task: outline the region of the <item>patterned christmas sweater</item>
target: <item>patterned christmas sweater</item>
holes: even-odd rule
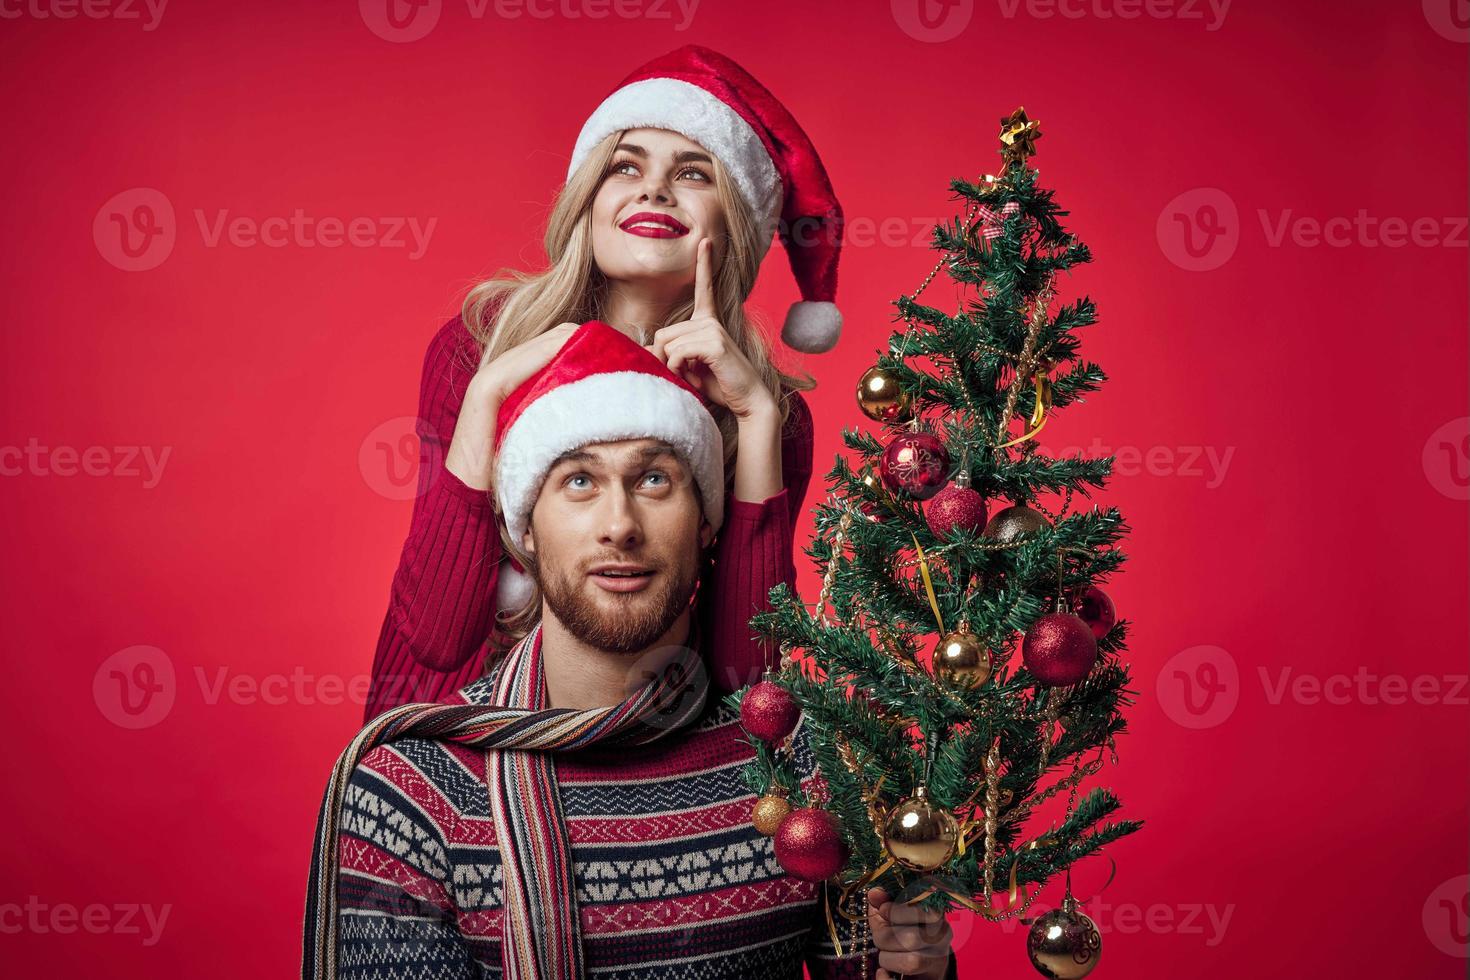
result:
[[[755,755],[737,718],[712,691],[702,715],[680,732],[633,749],[597,748],[557,755],[557,776],[572,849],[587,972],[601,980],[800,980],[803,966],[818,980],[875,976],[877,953],[853,954],[846,920],[833,911],[847,955],[839,959],[830,941],[820,886],[789,877],[775,859],[772,840],[758,833],[749,821],[755,797],[741,780],[741,768]],[[501,976],[502,869],[488,802],[484,753],[440,741],[407,739],[372,749],[355,771],[345,793],[340,840],[340,959],[342,980],[463,980]],[[804,790],[820,780],[805,729],[799,726],[791,745]],[[489,704],[489,680],[481,680],[446,700]]]

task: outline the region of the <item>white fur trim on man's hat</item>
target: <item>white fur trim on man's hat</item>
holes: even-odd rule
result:
[[[704,514],[713,528],[718,529],[723,521],[724,466],[722,436],[712,416],[695,395],[664,378],[638,371],[614,371],[591,375],[549,390],[524,407],[498,446],[496,462],[496,495],[512,542],[519,546],[547,473],[563,454],[593,443],[646,438],[666,441],[686,461],[701,492]]]

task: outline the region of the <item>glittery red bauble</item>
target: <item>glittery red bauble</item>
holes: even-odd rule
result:
[[[1100,640],[1109,632],[1117,620],[1114,603],[1104,591],[1095,586],[1090,586],[1083,595],[1077,611],[1080,618],[1084,620],[1091,628],[1095,637]]]
[[[840,872],[848,861],[850,849],[842,837],[839,819],[831,813],[816,807],[808,807],[792,811],[782,822],[775,836],[775,852],[778,862],[794,877],[811,882],[821,882]]]
[[[887,446],[881,462],[881,475],[886,485],[896,492],[902,492],[917,500],[926,500],[935,495],[947,483],[950,467],[950,458],[941,440],[930,432],[908,432],[896,436]]]
[[[987,520],[987,509],[984,497],[973,489],[955,484],[950,484],[938,492],[925,508],[929,526],[936,536],[943,537],[956,528],[979,532],[985,525]]]
[[[1085,678],[1096,661],[1098,653],[1097,641],[1090,626],[1075,614],[1058,612],[1043,616],[1034,623],[1023,638],[1022,651],[1024,666],[1044,686],[1070,686]]]
[[[778,683],[768,680],[762,680],[752,686],[742,698],[740,712],[742,725],[751,734],[769,744],[779,744],[795,729],[800,715],[800,707],[791,693]]]

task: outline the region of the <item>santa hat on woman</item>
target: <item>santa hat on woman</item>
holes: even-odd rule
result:
[[[519,546],[547,474],[561,455],[593,443],[646,438],[666,441],[688,465],[700,492],[704,515],[715,531],[722,525],[724,485],[722,435],[702,396],[647,349],[606,323],[592,320],[578,328],[545,366],[510,394],[498,410],[495,449],[495,491],[511,541]],[[517,607],[529,596],[530,583],[523,573],[502,562],[496,589],[502,608]]]
[[[717,156],[732,176],[739,192],[761,222],[760,257],[764,257],[774,232],[779,232],[802,297],[787,313],[781,334],[785,343],[798,350],[814,354],[832,349],[839,337],[843,319],[834,302],[843,223],[842,211],[814,146],[788,110],[768,90],[731,59],[703,46],[687,45],[651,61],[627,76],[587,119],[576,141],[568,169],[569,178],[601,140],[621,130],[645,127],[671,130],[695,141]]]

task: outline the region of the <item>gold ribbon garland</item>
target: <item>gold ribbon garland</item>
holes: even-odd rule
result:
[[[934,589],[926,557],[916,535],[911,532],[911,537],[914,543],[919,563],[920,572],[930,606],[933,612],[941,635],[946,632]]]
[[[1019,436],[999,444],[994,448],[1002,449],[1034,438],[1044,427],[1049,418],[1052,399],[1052,384],[1048,375],[1048,368],[1044,367],[1037,371],[1034,377],[1035,400],[1032,412],[1028,422],[1029,429]]]

